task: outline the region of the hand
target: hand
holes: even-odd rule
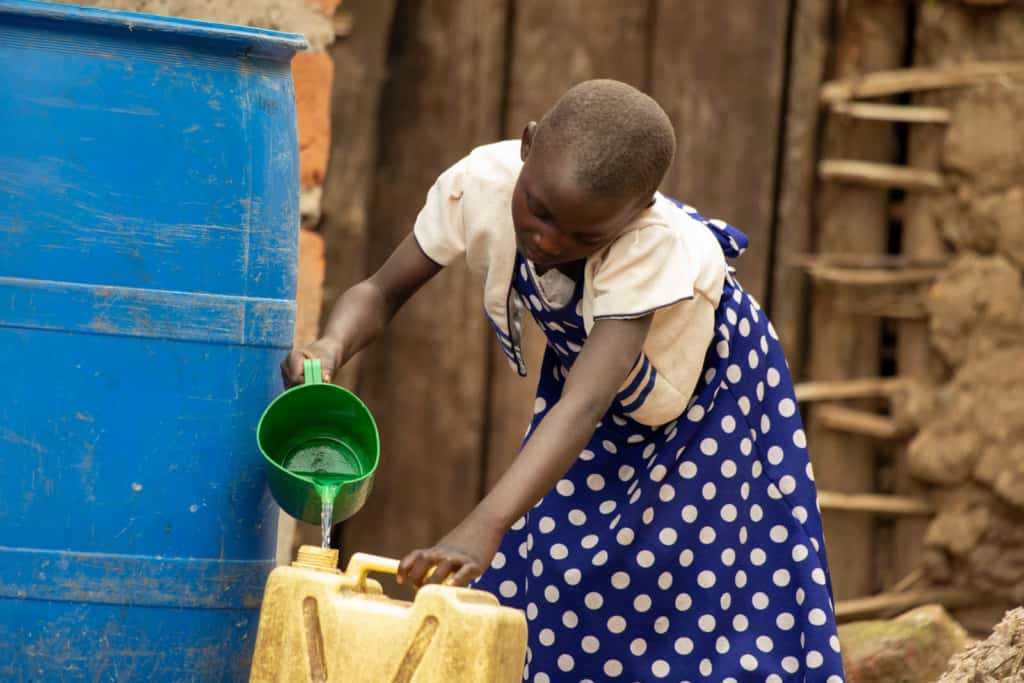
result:
[[[476,521],[472,515],[431,548],[414,550],[401,560],[396,579],[400,585],[410,580],[417,589],[425,583],[443,583],[447,585],[466,586],[485,571],[496,553],[505,530]]]
[[[304,347],[292,350],[280,365],[283,383],[286,389],[304,383],[304,360],[317,358],[321,360],[322,376],[322,382],[330,383],[342,365],[343,355],[341,344],[333,339],[325,337]]]

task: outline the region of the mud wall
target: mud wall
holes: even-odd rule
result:
[[[927,301],[931,341],[948,375],[917,418],[921,429],[907,451],[912,475],[932,485],[939,512],[926,532],[924,563],[928,577],[934,583],[970,586],[1019,604],[1024,601],[1024,290],[1021,283],[1024,255],[1024,79],[1002,78],[979,85],[920,96],[921,103],[938,104],[951,110],[951,123],[940,133],[917,141],[909,161],[934,158],[950,189],[916,205],[916,220],[926,221],[940,235],[949,252],[949,266],[929,290]],[[1024,59],[1024,8],[1013,4],[981,8],[943,2],[923,4],[918,15],[915,61],[922,66],[943,66],[976,61],[1012,61]]]

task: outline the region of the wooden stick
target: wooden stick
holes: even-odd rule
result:
[[[909,286],[905,285],[848,288],[836,293],[835,312],[855,316],[881,318],[900,320],[927,320],[929,313],[925,300],[927,292],[924,284],[914,284]]]
[[[845,315],[835,310],[835,287],[813,282],[809,328],[813,335],[806,378],[817,380],[841,380],[878,374],[882,321]],[[835,11],[835,36],[830,45],[830,75],[853,78],[882,69],[896,68],[904,64],[908,13],[900,2],[857,2],[855,11]],[[818,182],[812,193],[815,207],[815,250],[826,253],[859,254],[885,254],[890,224],[886,208],[889,193],[885,190]],[[836,599],[862,596],[874,590],[877,583],[873,558],[877,552],[876,532],[877,520],[871,516],[827,511],[822,515],[826,537],[843,541],[829,547]],[[807,437],[815,454],[814,469],[821,489],[870,491],[874,488],[877,476],[872,456],[878,444],[828,430],[809,414]],[[877,124],[828,115],[820,132],[818,158],[851,158],[892,163],[900,157],[895,135],[880,135]],[[837,3],[821,3],[835,7]]]
[[[895,187],[910,190],[934,190],[946,188],[945,180],[942,175],[933,171],[891,164],[843,159],[827,159],[820,162],[818,168],[819,176],[826,180],[864,184],[869,186],[886,188]]]
[[[847,621],[872,617],[887,613],[899,613],[926,604],[937,603],[949,608],[955,608],[977,604],[984,600],[984,595],[970,589],[956,588],[934,588],[896,593],[885,593],[863,598],[857,598],[838,601],[835,606],[835,614],[838,621]]]
[[[858,119],[896,122],[948,124],[951,118],[951,114],[949,110],[939,107],[904,105],[898,105],[843,101],[834,103],[832,107],[833,112]]]
[[[922,498],[882,494],[846,493],[818,490],[818,501],[822,510],[838,510],[854,512],[872,513],[882,515],[934,515],[934,508],[931,503]]]
[[[896,439],[907,435],[909,431],[892,418],[846,407],[837,405],[825,405],[815,408],[816,415],[827,428],[880,439]]]
[[[906,388],[907,384],[903,379],[894,377],[876,377],[848,380],[822,381],[803,382],[795,385],[796,399],[802,403],[878,397],[888,397],[901,391]]]
[[[807,270],[809,275],[816,280],[843,285],[855,285],[878,286],[911,284],[931,282],[944,272],[945,268],[907,268],[900,270],[832,267],[833,266],[808,266]]]
[[[905,576],[892,585],[888,592],[897,593],[901,593],[907,591],[924,578],[924,570],[918,566]]]
[[[804,253],[797,253],[784,256],[784,263],[788,266],[792,265],[804,267],[821,266],[827,266],[856,269],[893,269],[922,268],[941,269],[949,266],[949,260],[944,258],[934,258],[926,259],[897,254],[818,253],[812,254]]]
[[[777,254],[813,249],[816,226],[815,206],[812,200],[817,182],[816,170],[821,124],[827,113],[817,102],[817,94],[826,77],[832,43],[832,2],[793,2],[791,6],[789,42],[792,46],[786,92],[785,133],[780,150],[779,184],[776,211],[774,242]],[[809,360],[806,333],[809,322],[809,282],[804,273],[786,268],[774,268],[769,309],[794,377],[803,377]]]
[[[838,80],[825,83],[820,92],[820,100],[825,103],[835,103],[857,98],[877,97],[909,92],[964,86],[999,77],[1019,77],[1024,75],[1024,62],[977,62],[943,67],[924,67],[878,71],[853,78]]]

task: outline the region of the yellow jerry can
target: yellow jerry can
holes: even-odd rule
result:
[[[484,591],[441,585],[425,585],[411,602],[386,597],[380,584],[366,575],[372,571],[395,574],[399,561],[360,553],[353,554],[344,574],[336,569],[339,551],[303,545],[291,566],[278,567],[269,576],[263,600],[250,683],[291,682],[318,683],[517,683],[521,680],[526,651],[527,625],[522,611],[501,606],[493,595]]]

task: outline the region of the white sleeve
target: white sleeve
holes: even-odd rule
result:
[[[635,318],[693,297],[697,273],[680,234],[667,225],[655,224],[627,233],[616,240],[602,259],[593,276],[593,320],[612,318]]]
[[[656,223],[623,235],[608,250],[593,274],[593,320],[638,318],[654,311],[654,318],[640,359],[623,384],[617,397],[620,410],[642,424],[662,425],[678,417],[684,410],[700,378],[706,353],[714,334],[717,299],[710,300],[700,284],[710,279],[724,279],[724,258],[717,247],[705,253],[694,240],[687,241],[682,228]]]
[[[429,190],[425,202],[416,219],[413,230],[414,235],[420,247],[431,260],[442,266],[446,266],[466,250],[465,230],[462,207],[463,183],[466,164],[465,158],[442,173]]]

